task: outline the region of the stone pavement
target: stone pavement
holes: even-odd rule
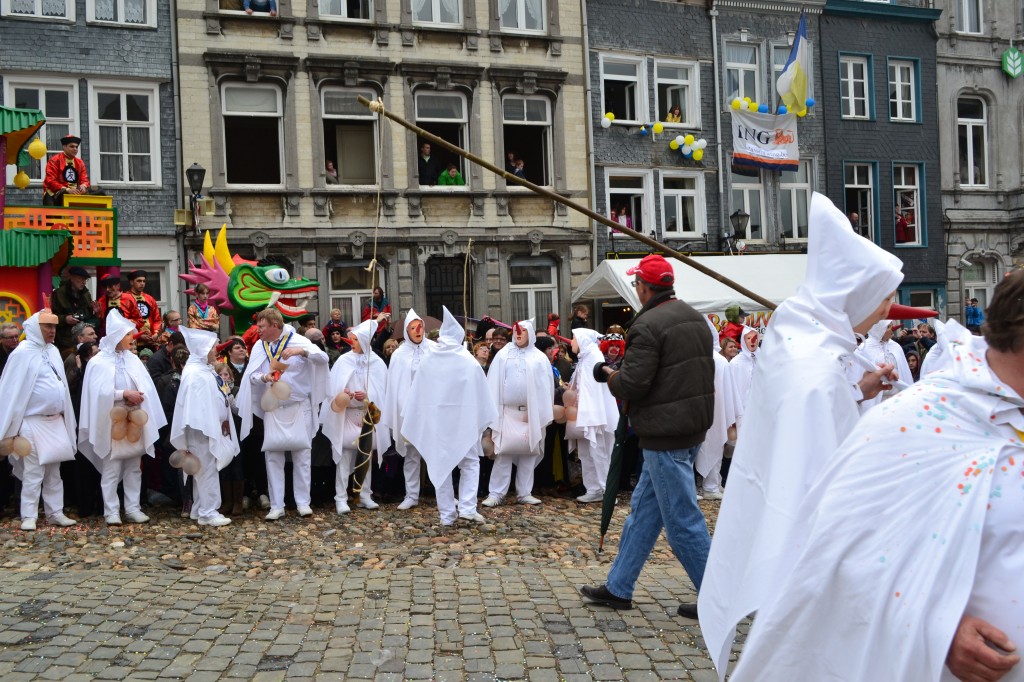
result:
[[[595,553],[598,508],[550,498],[539,508],[509,507],[487,510],[488,524],[442,528],[428,504],[404,514],[387,505],[378,512],[357,511],[342,519],[320,508],[310,520],[291,515],[282,522],[269,524],[253,513],[222,529],[198,528],[166,510],[149,525],[109,529],[94,519],[67,530],[41,526],[37,533],[22,533],[8,517],[0,531],[0,678],[4,680],[241,679],[268,680],[636,680],[645,679],[717,680],[696,625],[674,615],[679,602],[694,599],[692,585],[662,540],[642,576],[631,612],[584,606],[577,586],[604,581],[618,538],[610,535],[605,554]],[[621,503],[612,527],[620,530],[626,507]]]

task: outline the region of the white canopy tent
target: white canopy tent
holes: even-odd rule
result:
[[[775,254],[739,256],[713,256],[693,257],[696,261],[755,292],[761,296],[777,304],[794,294],[805,278],[807,254]],[[668,258],[674,269],[676,295],[702,313],[721,313],[733,303],[738,303],[746,312],[763,311],[765,307],[744,296],[722,283],[675,259]],[[641,307],[631,283],[634,277],[625,272],[639,263],[639,259],[605,259],[572,294],[572,300],[621,298],[636,311]]]

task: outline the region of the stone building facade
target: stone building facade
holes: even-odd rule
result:
[[[984,308],[995,285],[1010,268],[1024,264],[1024,136],[1020,135],[1024,106],[1024,77],[1012,78],[1001,69],[1001,55],[1024,34],[1024,4],[1019,0],[936,0],[935,7],[943,11],[935,25],[938,35],[938,121],[942,169],[941,190],[942,209],[947,231],[945,269],[949,293],[949,315],[962,318],[966,298],[977,298]]]
[[[859,232],[902,259],[905,278],[899,292],[900,302],[945,311],[947,295],[945,281],[945,234],[940,193],[941,159],[938,144],[939,132],[936,80],[936,42],[933,25],[940,13],[913,0],[893,4],[860,2],[855,0],[827,0],[821,20],[821,83],[823,99],[820,113],[825,121],[826,157],[826,193],[849,214],[857,214]]]
[[[91,182],[112,197],[118,216],[119,250],[123,271],[142,267],[151,273],[147,288],[165,308],[178,306],[178,252],[173,215],[180,193],[176,185],[181,177],[177,158],[173,62],[174,27],[168,3],[151,0],[1,0],[0,5],[0,95],[5,106],[41,109],[48,120],[40,134],[51,155],[61,151],[60,138],[70,133],[82,137],[80,156],[86,163]],[[27,170],[33,182],[25,191],[10,185],[16,168],[8,167],[8,205],[40,205],[42,194],[42,163],[36,162]]]
[[[333,306],[342,309],[345,322],[355,321],[374,284],[384,287],[396,318],[410,308],[440,318],[442,304],[458,315],[466,307],[471,318],[487,314],[508,321],[534,316],[541,325],[550,311],[566,312],[572,287],[591,270],[591,231],[585,218],[433,145],[423,178],[420,163],[422,138],[358,105],[357,96],[381,100],[389,110],[501,167],[509,151],[524,162],[526,178],[574,200],[588,202],[579,5],[563,0],[428,0],[424,2],[278,0],[277,15],[244,13],[232,0],[183,0],[178,6],[185,162],[208,168],[204,194],[214,199],[217,215],[202,218],[204,229],[227,223],[231,249],[248,257],[283,256],[296,274],[320,281],[319,299],[309,309],[324,320]],[[434,175],[454,167],[453,185],[435,185]],[[190,236],[189,247],[199,246],[199,236]]]

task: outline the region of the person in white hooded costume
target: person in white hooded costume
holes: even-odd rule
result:
[[[985,339],[967,334],[947,345],[948,364],[864,415],[813,487],[797,517],[799,545],[791,545],[792,570],[760,608],[732,679],[765,682],[800,680],[884,680],[918,682],[965,680],[1024,681],[1024,667],[1015,651],[1024,638],[1024,478],[1024,271],[997,285],[982,328]]]
[[[367,412],[367,401],[376,405],[385,404],[388,367],[380,357],[372,351],[370,345],[379,323],[375,320],[367,320],[348,330],[348,335],[351,351],[340,356],[331,369],[328,384],[328,395],[321,407],[320,418],[324,435],[331,441],[333,457],[336,465],[336,510],[338,514],[349,513],[347,488],[349,479],[357,465],[359,439],[363,429],[364,416]],[[376,509],[380,506],[371,498],[372,461],[366,460],[367,469],[359,493],[359,507],[367,509]],[[375,429],[370,454],[387,449],[390,441],[386,427],[379,425]]]
[[[422,458],[419,451],[402,436],[403,411],[408,408],[410,415],[418,409],[429,409],[429,405],[417,407],[409,404],[409,390],[419,368],[436,344],[426,339],[423,321],[412,308],[405,316],[404,341],[392,354],[388,371],[384,403],[382,407],[381,423],[393,434],[396,450],[403,458],[403,470],[405,482],[405,497],[398,506],[398,510],[406,510],[417,506],[419,501]]]
[[[728,376],[731,363],[722,357],[718,331],[710,320],[706,318],[713,340],[713,357],[715,365],[714,390],[714,420],[694,461],[695,469],[703,477],[702,494],[703,499],[722,499],[723,494],[720,488],[722,479],[721,466],[729,428],[735,424],[737,410],[735,392]]]
[[[125,516],[132,523],[146,523],[150,518],[142,512],[140,503],[142,482],[141,459],[143,453],[155,458],[154,445],[159,438],[159,429],[166,425],[166,419],[152,380],[142,361],[128,349],[136,329],[135,324],[114,310],[106,317],[106,335],[100,340],[100,352],[88,362],[83,380],[78,449],[100,472],[105,518],[108,525],[121,525],[120,506],[117,491],[118,483],[123,483]],[[146,416],[141,427],[141,437],[134,442],[128,437],[113,439],[114,431],[123,421],[125,410],[145,412]],[[130,425],[143,420],[134,416]]]
[[[888,365],[894,367],[896,378],[911,383],[910,370],[902,350],[896,342],[891,340],[892,332],[892,321],[887,319],[878,322],[869,329],[863,342],[854,353],[876,366]],[[862,415],[870,408],[895,395],[896,388],[880,393],[872,398],[861,400],[858,406]],[[854,362],[847,365],[847,377],[851,384],[857,383],[863,375],[864,370],[861,364]]]
[[[201,469],[193,478],[193,508],[199,524],[218,527],[230,524],[232,520],[220,514],[221,498],[219,473],[240,451],[230,406],[229,391],[211,363],[218,338],[214,332],[183,327],[180,331],[184,336],[190,355],[183,370],[176,400],[170,435],[171,444],[177,449],[189,451],[199,459]]]
[[[739,621],[765,604],[783,578],[793,556],[782,547],[804,497],[824,465],[856,423],[860,415],[843,368],[842,357],[855,349],[854,331],[864,332],[887,315],[893,296],[903,277],[899,259],[852,231],[848,218],[825,197],[815,192],[811,202],[807,274],[796,294],[782,303],[772,316],[755,368],[752,387],[729,474],[729,493],[723,500],[698,601],[699,620],[707,646],[720,675],[724,679],[735,627]],[[864,375],[860,391],[869,398],[883,387],[883,370]]]
[[[41,492],[46,518],[51,525],[70,526],[77,523],[63,514],[64,490],[60,472],[60,462],[73,460],[76,448],[76,423],[63,363],[54,343],[59,318],[47,309],[32,315],[23,325],[25,339],[11,353],[0,379],[0,394],[9,397],[0,403],[0,436],[4,441],[4,454],[11,453],[13,438],[20,436],[29,442],[31,450],[27,456],[9,455],[13,472],[22,482],[21,507],[21,530],[35,530]]]
[[[598,335],[596,331],[584,328],[573,329],[572,346],[578,357],[576,368],[571,378],[569,388],[576,392],[577,419],[566,423],[566,437],[570,452],[577,451],[582,466],[583,482],[586,492],[577,498],[580,503],[602,502],[610,463],[611,454],[614,444],[614,435],[619,416],[617,404],[606,384],[595,381],[593,374],[594,366],[605,361],[598,344]]]
[[[253,347],[237,396],[237,403],[242,423],[240,439],[244,440],[251,430],[254,415],[264,420],[264,446],[271,508],[265,518],[276,521],[285,515],[284,505],[285,489],[284,472],[286,451],[291,451],[293,490],[299,516],[311,516],[311,444],[318,427],[319,408],[326,395],[329,359],[326,353],[290,326],[285,325],[280,313],[272,307],[257,313],[257,325],[261,338]],[[266,397],[266,393],[282,379],[290,389],[286,398]],[[274,369],[278,362],[288,366],[281,374]],[[265,405],[274,409],[267,411]]]
[[[497,419],[497,411],[492,400],[482,368],[465,346],[465,330],[447,309],[443,307],[443,320],[437,346],[430,352],[428,361],[421,364],[409,389],[401,417],[401,431],[394,438],[405,438],[422,456],[435,489],[442,525],[453,525],[457,518],[481,523],[485,519],[476,510],[483,431]],[[455,500],[452,473],[457,466],[460,472],[458,506]]]
[[[516,494],[519,501],[525,504],[540,504],[541,500],[532,495],[535,469],[543,458],[547,426],[553,421],[554,387],[550,363],[546,355],[535,347],[536,337],[533,320],[522,320],[513,325],[513,341],[500,349],[492,360],[487,375],[488,384],[499,416],[491,426],[495,452],[495,458],[489,481],[489,495],[483,502],[484,506],[492,507],[500,504],[510,488],[512,466],[516,466]]]

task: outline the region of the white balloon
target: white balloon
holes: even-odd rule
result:
[[[685,146],[681,147],[681,151],[683,154],[687,154],[692,153],[693,149],[694,148],[690,145],[683,145]]]
[[[606,129],[611,127],[612,123],[610,119],[606,118],[602,118],[601,121],[601,127]]]
[[[682,135],[678,135],[675,137],[675,141],[681,148],[685,143],[685,137]]]

